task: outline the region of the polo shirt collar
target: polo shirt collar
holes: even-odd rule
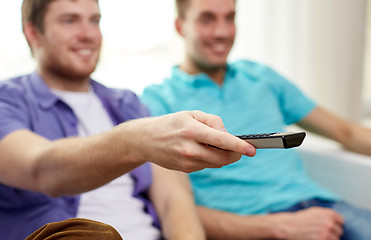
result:
[[[197,82],[207,82],[212,81],[208,76],[207,74],[203,73],[194,74],[192,75],[185,72],[178,67],[180,66],[174,66],[172,69],[172,74],[173,76],[177,76],[177,80],[183,81],[189,83],[194,84]]]
[[[172,79],[179,81],[179,80],[192,85],[200,85],[215,84],[214,82],[207,74],[203,73],[194,74],[192,75],[185,72],[178,67],[180,66],[174,66],[172,69],[172,75],[177,77]],[[227,64],[227,69],[225,79],[226,81],[228,78],[232,78],[235,76],[236,70],[233,65],[234,64]]]

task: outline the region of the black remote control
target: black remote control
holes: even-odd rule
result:
[[[304,139],[307,133],[303,132],[298,132],[294,133],[286,132],[280,132],[278,133],[263,133],[257,134],[239,135],[235,135],[238,137],[250,143],[256,147],[257,149],[266,148],[290,148],[300,146]]]

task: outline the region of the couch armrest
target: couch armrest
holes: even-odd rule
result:
[[[310,177],[318,183],[336,193],[344,199],[353,204],[360,207],[371,210],[371,192],[370,188],[371,184],[371,157],[350,152],[342,149],[340,145],[335,142],[313,135],[307,135],[304,143],[297,149],[303,160],[306,169]]]

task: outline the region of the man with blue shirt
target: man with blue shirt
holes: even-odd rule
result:
[[[37,69],[34,73],[0,82],[0,240],[22,240],[45,224],[72,218],[92,219],[112,225],[126,240],[135,239],[206,239],[196,212],[190,187],[186,175],[165,168],[188,172],[206,168],[216,168],[235,162],[244,154],[251,156],[255,155],[255,147],[226,132],[220,118],[200,111],[182,112],[161,117],[149,118],[147,109],[141,104],[135,94],[128,90],[110,89],[91,79],[90,75],[95,69],[99,58],[102,40],[99,24],[101,16],[97,0],[24,0],[22,6],[23,30],[37,64]],[[213,148],[208,145],[218,146]]]
[[[235,0],[177,0],[178,15],[175,26],[185,43],[185,59],[182,64],[173,68],[171,76],[161,84],[150,86],[144,90],[142,99],[149,107],[152,114],[159,115],[186,110],[196,109],[221,116],[229,132],[236,134],[275,132],[283,132],[286,125],[295,123],[304,128],[338,141],[348,149],[358,152],[371,155],[371,131],[334,116],[317,105],[292,84],[269,67],[250,61],[239,61],[227,64],[227,57],[233,45],[235,34]],[[190,174],[196,201],[203,224],[210,239],[301,239],[349,239],[358,240],[370,239],[371,213],[355,208],[340,200],[338,196],[319,186],[306,175],[299,157],[293,150],[260,150],[252,161],[246,159],[213,171],[206,169]]]

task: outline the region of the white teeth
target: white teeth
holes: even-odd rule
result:
[[[87,56],[92,54],[92,50],[90,49],[81,49],[83,50],[79,50],[78,52],[80,55]]]
[[[223,44],[216,44],[218,45],[214,45],[213,48],[218,51],[224,51],[226,48],[227,47]]]

